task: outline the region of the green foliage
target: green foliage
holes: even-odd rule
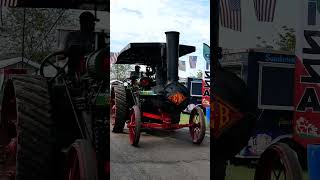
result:
[[[111,67],[111,79],[114,79],[122,81],[129,77],[129,73],[131,72],[128,72],[133,70],[132,66],[131,66],[127,64],[113,64]]]
[[[279,37],[279,41],[278,39],[277,44],[280,48],[280,50],[294,52],[295,48],[296,42],[295,32],[293,28],[289,28],[286,26],[284,26],[282,27],[283,31],[282,33],[278,33]]]
[[[24,9],[20,8],[8,8],[8,10],[4,16],[2,29],[0,30],[2,35],[2,39],[6,41],[5,45],[5,49],[7,53],[12,54],[21,55],[22,51],[23,37],[23,26],[25,27],[24,34],[24,54],[26,58],[33,58],[31,59],[38,62],[42,61],[42,59],[53,51],[56,45],[56,34],[55,27],[68,24],[69,26],[76,24],[72,20],[70,15],[69,15],[68,11],[60,9],[51,9],[29,8],[25,8],[25,26],[24,23]],[[49,31],[56,21],[63,11],[64,12],[50,32]]]
[[[203,74],[201,70],[200,69],[197,73],[196,77],[199,78],[203,79],[202,78]]]
[[[282,31],[278,33],[278,37],[277,38],[272,40],[272,42],[267,42],[266,40],[259,36],[257,36],[257,38],[260,42],[260,44],[255,45],[260,48],[275,49],[284,51],[293,52],[295,51],[296,39],[295,32],[293,28],[289,28],[286,26],[282,26],[281,30]],[[277,45],[278,47],[279,48],[275,48],[274,45]]]

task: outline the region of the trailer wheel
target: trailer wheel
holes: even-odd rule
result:
[[[200,106],[196,106],[191,112],[189,122],[191,126],[190,125],[189,130],[192,140],[192,142],[195,144],[201,144],[205,136],[206,126],[204,113]]]
[[[91,143],[90,142],[86,140],[80,139],[81,140],[76,140],[71,146],[68,152],[67,157],[67,167],[65,177],[66,180],[96,180],[98,179],[97,170],[97,164],[94,150]]]
[[[135,105],[136,106],[133,106],[130,117],[131,117],[130,121],[128,125],[129,131],[130,144],[134,146],[137,146],[139,142],[140,137],[141,121],[141,113],[139,107]]]
[[[287,145],[283,143],[275,143],[266,149],[259,160],[259,162],[255,172],[255,180],[269,180],[274,179],[278,180],[282,179],[287,180],[300,180],[303,178],[302,175],[302,169],[299,163],[299,161],[296,153]]]
[[[112,116],[113,120],[112,124],[114,125],[113,128],[113,132],[116,133],[122,133],[125,125],[126,120],[127,110],[126,94],[125,87],[122,85],[115,85],[112,91],[112,107],[111,105],[112,111]]]
[[[21,75],[11,76],[6,83],[3,94],[0,128],[0,151],[2,156],[0,166],[0,174],[4,173],[16,180],[24,180],[28,179],[33,180],[54,179],[52,170],[53,166],[54,146],[53,121],[51,115],[51,111],[50,98],[47,83],[45,79],[39,76]]]

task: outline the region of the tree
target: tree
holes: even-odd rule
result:
[[[296,39],[295,32],[293,28],[288,28],[287,26],[283,26],[282,25],[281,30],[278,34],[278,36],[276,39],[272,39],[272,42],[269,42],[259,36],[257,36],[257,39],[260,40],[260,44],[257,44],[257,47],[260,47],[270,49],[274,49],[285,51],[293,52],[295,51]],[[276,45],[279,47],[275,48],[274,46],[275,45]]]
[[[283,26],[282,29],[282,33],[278,33],[279,37],[279,40],[276,42],[277,44],[280,48],[280,50],[293,52],[295,51],[296,39],[295,32],[293,28],[288,28],[287,26]]]
[[[128,77],[129,76],[129,72],[133,70],[133,69],[130,65],[126,64],[115,64],[111,65],[111,79],[114,79],[122,81]]]
[[[200,69],[197,73],[197,76],[195,77],[202,79],[203,74],[201,70]]]
[[[2,47],[2,50],[7,52],[7,53],[21,56],[22,51],[23,37],[23,28],[24,26],[24,54],[26,58],[39,62],[46,56],[53,51],[57,41],[55,27],[64,25],[68,24],[69,26],[76,25],[74,20],[68,11],[61,9],[51,9],[29,8],[24,9],[20,8],[9,8],[4,17],[4,25],[1,29],[2,39],[6,41],[5,43],[5,47]],[[24,23],[24,10],[25,12],[25,26]]]

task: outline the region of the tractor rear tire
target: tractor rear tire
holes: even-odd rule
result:
[[[122,85],[116,85],[118,86],[114,86],[113,93],[114,93],[115,109],[115,120],[113,130],[114,133],[122,133],[124,128],[128,111],[126,99],[126,91],[124,86]]]
[[[11,76],[6,83],[3,96],[0,126],[0,132],[1,140],[0,145],[7,145],[9,140],[16,139],[16,150],[10,155],[16,158],[10,162],[14,164],[15,178],[17,180],[27,180],[25,179],[35,180],[54,179],[53,168],[54,144],[55,140],[54,135],[53,122],[51,114],[51,105],[47,82],[44,78],[38,76],[22,75]]]

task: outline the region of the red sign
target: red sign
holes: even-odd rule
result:
[[[294,101],[295,105],[294,126],[294,136],[295,140],[305,147],[309,144],[316,143],[320,143],[320,105],[319,101],[320,91],[319,84],[315,83],[305,83],[302,81],[313,80],[312,76],[310,76],[310,72],[308,72],[305,66],[299,58],[297,58],[295,76],[295,96]]]
[[[202,81],[202,105],[205,107],[209,107],[210,105],[210,71],[205,71],[204,79]]]
[[[320,91],[320,50],[319,46],[320,44],[319,40],[320,34],[320,24],[318,20],[320,17],[319,9],[309,7],[316,7],[316,2],[305,0],[301,0],[299,3],[299,11],[297,11],[297,16],[298,18],[296,30],[296,51],[295,53],[297,57],[296,63],[295,82],[295,93],[294,102],[295,106],[294,125],[294,139],[305,147],[309,144],[320,143],[320,105],[319,101]]]

